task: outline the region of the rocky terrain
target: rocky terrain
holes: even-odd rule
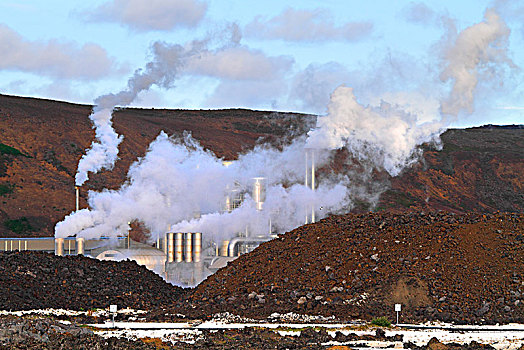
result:
[[[75,209],[74,178],[78,161],[93,140],[94,134],[89,117],[91,106],[47,100],[0,95],[0,236],[52,236],[55,224]],[[413,210],[445,210],[457,213],[506,211],[524,212],[524,128],[515,126],[510,128],[489,127],[461,130],[449,130],[442,135],[444,148],[441,152],[427,147],[420,163],[397,178],[391,178],[384,174],[375,174],[375,179],[385,191],[376,207],[372,207],[363,198],[354,210],[364,212],[369,210],[402,212]],[[190,111],[186,110],[138,109],[129,108],[116,111],[114,115],[115,130],[125,138],[120,147],[120,159],[113,170],[96,174],[82,187],[80,205],[86,207],[87,190],[101,190],[105,188],[118,188],[123,182],[130,164],[145,153],[148,145],[162,129],[171,135],[181,135],[186,129],[206,148],[226,159],[235,159],[240,152],[253,148],[256,142],[281,140],[291,135],[302,134],[314,125],[315,117],[308,115],[245,110],[239,109]]]
[[[133,262],[106,262],[80,256],[57,257],[51,254],[32,252],[9,252],[0,254],[0,310],[24,310],[44,308],[59,308],[76,310],[107,307],[111,304],[137,309],[154,310],[148,317],[153,320],[171,320],[173,315],[183,314],[192,319],[206,319],[214,314],[226,312],[244,317],[279,321],[279,315],[290,313],[326,316],[339,320],[370,319],[384,316],[392,320],[396,317],[392,306],[397,302],[403,305],[401,322],[444,321],[465,324],[524,322],[524,214],[470,214],[460,215],[441,212],[394,214],[386,212],[335,216],[296,229],[260,246],[249,254],[243,255],[204,281],[196,288],[183,290],[166,283],[158,276]]]
[[[346,335],[338,331],[332,336],[324,329],[316,330],[312,328],[306,328],[300,331],[300,335],[281,335],[275,331],[261,328],[249,328],[234,330],[203,331],[193,344],[177,341],[173,343],[151,338],[131,339],[99,336],[91,328],[61,322],[52,318],[19,317],[5,316],[0,318],[0,350],[25,349],[60,349],[65,350],[96,349],[105,350],[134,349],[141,350],[176,349],[180,350],[201,349],[231,350],[264,349],[312,349],[351,350],[351,346],[341,345],[329,345],[325,343],[334,341],[342,344],[357,341],[391,341],[405,349],[420,350],[467,350],[496,349],[489,345],[484,345],[473,341],[468,344],[459,344],[455,343],[443,344],[435,338],[431,339],[427,345],[419,346],[409,342],[402,343],[403,336],[385,336],[385,332],[381,329],[377,329],[374,335],[364,335],[360,336],[353,334]]]
[[[363,319],[385,316],[391,320],[395,319],[394,304],[402,304],[401,322],[422,322],[430,320],[439,320],[458,324],[524,322],[524,214],[472,214],[458,215],[442,212],[402,214],[383,213],[351,214],[329,217],[315,224],[305,225],[260,246],[251,253],[241,256],[203,282],[184,300],[175,304],[170,310],[198,317],[225,311],[253,318],[278,318],[278,314],[294,313],[329,316],[344,320]]]
[[[95,308],[107,308],[112,304],[116,304],[120,308],[129,308],[146,310],[159,307],[167,307],[184,293],[183,289],[168,284],[159,276],[132,261],[115,262],[98,260],[81,256],[71,256],[61,257],[46,253],[25,251],[19,252],[0,252],[0,310],[25,310],[50,308],[72,310],[87,310]]]

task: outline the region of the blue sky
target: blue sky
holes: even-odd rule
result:
[[[352,0],[324,1],[259,1],[241,0],[225,1],[183,0],[122,0],[72,1],[0,0],[0,93],[57,99],[91,104],[97,96],[122,90],[135,70],[142,68],[154,57],[151,48],[154,42],[185,45],[193,40],[208,39],[205,58],[182,67],[171,88],[153,87],[139,95],[132,105],[159,108],[218,108],[241,107],[257,109],[325,113],[330,93],[341,84],[353,87],[356,96],[364,105],[383,100],[396,103],[407,93],[436,101],[450,89],[450,83],[441,81],[439,75],[445,65],[444,50],[450,35],[482,21],[487,8],[494,8],[511,31],[508,39],[507,54],[512,64],[502,62],[500,70],[485,69],[477,88],[474,109],[461,113],[455,125],[524,123],[524,106],[521,69],[524,65],[524,7],[509,1],[356,1]]]

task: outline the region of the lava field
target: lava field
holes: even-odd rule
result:
[[[439,320],[458,324],[524,322],[524,214],[476,214],[458,215],[441,212],[429,213],[410,213],[398,215],[387,213],[351,214],[329,217],[315,224],[305,225],[260,246],[251,253],[240,257],[200,284],[187,298],[176,303],[170,310],[202,318],[219,312],[229,312],[252,318],[276,317],[291,312],[301,314],[331,316],[342,320],[367,319],[384,316],[395,320],[394,303],[402,304],[401,322],[417,322]]]
[[[95,308],[108,308],[110,304],[115,304],[120,308],[130,308],[146,310],[157,307],[167,307],[183,293],[183,289],[167,283],[159,276],[133,261],[124,261],[120,262],[102,261],[81,256],[70,256],[60,257],[50,253],[23,251],[1,252],[0,257],[0,310],[25,310],[50,308],[72,310],[89,310]]]

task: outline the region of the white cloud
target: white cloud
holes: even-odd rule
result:
[[[373,29],[373,24],[370,22],[348,22],[340,26],[335,24],[333,17],[330,13],[322,9],[308,10],[301,10],[289,8],[279,15],[267,20],[259,16],[246,26],[245,31],[247,36],[265,39],[280,39],[288,41],[305,42],[336,41],[357,41],[370,35]]]
[[[343,66],[336,62],[330,62],[325,64],[311,64],[303,70],[297,73],[293,79],[290,95],[290,99],[295,102],[301,107],[309,111],[317,113],[324,113],[330,98],[330,95],[336,87],[344,83],[348,83],[350,79],[350,72]]]
[[[194,27],[201,21],[205,14],[207,9],[207,4],[197,0],[112,0],[98,7],[93,11],[88,14],[88,18],[93,21],[112,22],[118,22],[134,30],[141,31],[159,30],[164,31],[172,30],[177,27]]]
[[[42,41],[31,41],[26,39],[6,25],[0,24],[0,70],[20,71],[62,79],[97,79],[105,77],[117,71],[114,58],[109,57],[105,49],[93,43],[87,43],[81,46],[76,43],[56,40]]]
[[[280,98],[286,94],[288,86],[285,80],[276,79],[267,81],[231,81],[225,80],[220,83],[209,97],[205,101],[206,106],[210,108],[228,108],[226,107],[236,108],[240,107],[249,108],[278,109]]]
[[[410,22],[424,24],[432,23],[436,17],[436,13],[430,8],[425,4],[421,2],[411,2],[403,9],[402,14],[405,19]]]
[[[293,59],[288,56],[278,56],[268,57],[263,52],[245,47],[233,47],[216,50],[203,52],[197,57],[188,62],[186,70],[189,74],[194,74],[232,80],[273,80],[285,74],[291,67],[293,63]]]

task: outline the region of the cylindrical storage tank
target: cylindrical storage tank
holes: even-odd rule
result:
[[[167,261],[169,262],[173,262],[175,253],[174,255],[175,250],[174,243],[174,233],[170,232],[168,233],[167,234],[167,240],[166,238],[167,244]]]
[[[228,256],[228,252],[229,240],[223,240],[222,243],[220,254],[222,256],[226,257]]]
[[[64,250],[63,252],[64,246],[64,238],[56,238],[55,241],[55,254],[59,256],[63,256],[64,254]]]
[[[201,261],[202,243],[202,234],[200,233],[193,233],[193,258],[194,262],[199,262]]]
[[[84,255],[84,243],[85,239],[82,237],[77,237],[76,240],[76,249],[77,255]]]
[[[175,234],[175,262],[182,262],[183,260],[183,233],[179,232],[178,232],[176,233]]]
[[[168,252],[168,244],[169,246],[168,239],[168,233],[166,233],[162,241],[162,247],[163,251],[167,258]]]
[[[192,233],[185,233],[184,236],[185,236],[184,245],[184,254],[185,262],[192,262]]]

